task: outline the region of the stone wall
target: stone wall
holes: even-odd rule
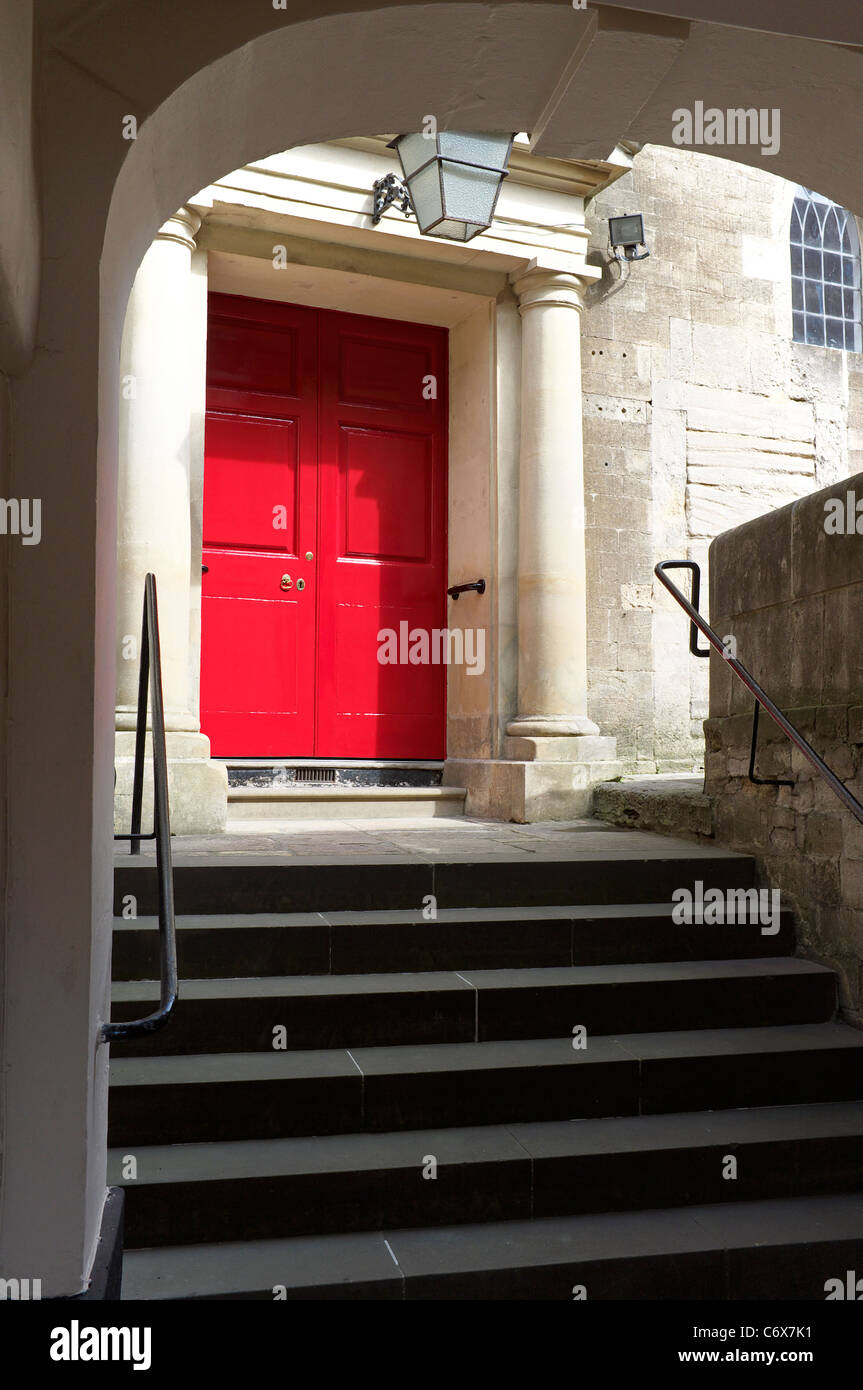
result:
[[[603,280],[589,292],[583,327],[583,367],[590,680],[590,715],[616,742],[629,773],[689,771],[703,758],[702,722],[707,712],[707,664],[689,658],[687,626],[652,574],[658,559],[691,558],[705,565],[710,541],[720,533],[863,468],[863,357],[792,342],[788,223],[796,186],[780,178],[714,156],[648,145],[635,157],[633,170],[588,204],[593,262],[603,266]],[[650,259],[622,267],[608,257],[607,216],[637,211],[644,213]]]
[[[738,658],[858,799],[863,800],[863,651],[859,639],[859,616],[863,609],[863,544],[857,534],[833,534],[825,529],[825,501],[851,494],[863,501],[863,473],[721,535],[710,549],[712,622],[721,636],[734,635]],[[863,1014],[863,828],[768,716],[761,714],[756,774],[763,778],[793,779],[792,787],[755,786],[747,780],[753,699],[720,656],[710,656],[710,717],[706,723],[706,792],[715,798],[716,839],[756,855],[771,886],[779,887],[798,917],[804,953],[836,966],[844,983],[844,1006],[859,1020]]]

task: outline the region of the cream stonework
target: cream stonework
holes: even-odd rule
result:
[[[588,293],[583,342],[584,433],[588,584],[589,714],[616,743],[627,773],[684,772],[703,765],[703,721],[708,711],[708,664],[689,658],[687,625],[652,574],[660,559],[696,559],[704,569],[701,606],[708,612],[708,548],[713,537],[728,529],[805,495],[862,466],[863,364],[860,355],[799,344],[792,341],[789,227],[795,185],[770,174],[700,153],[648,145],[634,158],[632,170],[588,204],[593,262],[603,267],[602,281]],[[606,217],[643,211],[651,258],[623,269],[608,258]]]

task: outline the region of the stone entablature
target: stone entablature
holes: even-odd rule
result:
[[[370,227],[371,191],[375,180],[400,171],[397,158],[381,136],[299,148],[275,155],[228,175],[189,200],[207,221],[206,244],[217,250],[225,245],[220,232],[228,228],[236,247],[238,228],[284,230],[294,239],[300,237],[454,267],[514,271],[537,254],[558,258],[548,263],[561,270],[582,270],[590,236],[584,220],[584,200],[624,175],[632,167],[633,155],[618,146],[606,161],[591,163],[537,158],[528,154],[526,140],[516,138],[508,177],[504,181],[491,228],[466,245],[420,236],[415,219],[390,208],[376,228]]]

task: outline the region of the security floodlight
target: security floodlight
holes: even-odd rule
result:
[[[623,216],[612,217],[608,218],[609,230],[609,244],[615,255],[615,259],[620,260],[617,251],[621,248],[627,261],[646,259],[650,254],[646,246],[644,231],[644,220],[642,214],[628,214]],[[638,247],[644,247],[643,251],[639,253]]]

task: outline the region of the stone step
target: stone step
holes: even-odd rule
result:
[[[863,1033],[840,1023],[648,1033],[592,1038],[584,1051],[573,1047],[570,1038],[298,1051],[115,1058],[111,1065],[109,1144],[124,1145],[251,1139],[654,1113],[863,1099]]]
[[[776,1300],[824,1300],[827,1280],[846,1281],[848,1272],[863,1268],[863,1195],[842,1195],[707,1205],[623,1213],[607,1213],[529,1220],[161,1248],[128,1252],[124,1262],[123,1299],[274,1299],[274,1294],[291,1299],[572,1300],[583,1289],[587,1299]]]
[[[176,920],[180,979],[293,974],[341,974],[511,968],[787,956],[795,950],[792,914],[781,913],[779,932],[763,936],[759,924],[679,925],[672,920],[670,903],[576,907],[440,909],[435,920],[425,919],[420,911],[389,911],[181,916]],[[159,968],[158,922],[154,916],[114,920],[112,968],[115,981],[151,979]]]
[[[139,1147],[135,1176],[123,1177],[128,1158],[123,1148],[109,1152],[108,1180],[126,1188],[125,1237],[127,1249],[445,1224],[512,1220],[584,1213],[855,1191],[863,1171],[863,1102],[618,1118],[308,1138]],[[729,1154],[737,1160],[736,1177],[727,1177]]]
[[[228,829],[238,822],[380,818],[430,819],[441,816],[456,817],[464,814],[466,790],[455,787],[428,786],[392,787],[305,784],[277,786],[228,786]]]
[[[594,789],[593,813],[596,818],[620,827],[674,835],[699,840],[712,838],[715,832],[715,797],[704,792],[704,776],[678,773],[623,777],[619,782],[599,782]]]
[[[174,1017],[168,1027],[143,1039],[113,1045],[113,1057],[273,1051],[276,1028],[282,1049],[331,1049],[429,1043],[487,1042],[504,1039],[572,1038],[574,1026],[586,1028],[588,1038],[616,1033],[759,1026],[766,1018],[773,1024],[828,1022],[836,1010],[836,980],[830,969],[794,957],[759,960],[386,974],[263,977],[184,981]],[[142,1017],[153,1010],[159,998],[158,981],[115,983],[111,1016],[114,1021]]]
[[[176,853],[174,869],[175,907],[178,914],[318,913],[404,910],[420,912],[431,896],[438,909],[476,907],[591,906],[634,903],[671,903],[675,892],[702,882],[705,889],[747,889],[755,886],[755,862],[751,857],[729,851],[673,848],[630,849],[625,832],[608,832],[621,837],[619,849],[598,851],[587,857],[553,857],[544,853],[508,859],[499,854],[477,859],[468,845],[464,857],[430,853],[427,857],[350,855],[313,861],[279,854],[260,862],[253,856],[225,852],[200,861],[184,862],[181,850]],[[139,916],[157,913],[157,882],[152,863],[142,856],[139,862],[125,858],[114,866],[115,916],[133,909]]]

